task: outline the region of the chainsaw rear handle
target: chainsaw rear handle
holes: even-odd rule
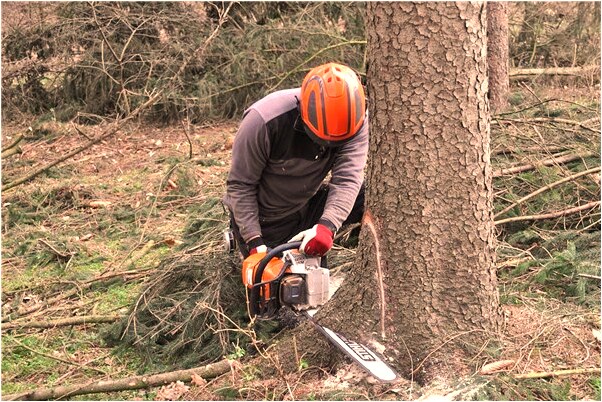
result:
[[[302,242],[301,241],[293,242],[282,244],[270,250],[262,260],[260,260],[259,264],[255,272],[254,282],[254,286],[259,285],[262,281],[262,276],[265,269],[267,265],[271,259],[279,255],[283,252],[288,250],[297,249],[301,246]]]
[[[297,241],[280,245],[270,250],[260,261],[255,272],[254,283],[249,293],[249,300],[251,317],[261,315],[260,298],[260,287],[266,284],[262,282],[262,276],[265,269],[269,262],[275,257],[280,255],[285,251],[299,248],[303,242]]]

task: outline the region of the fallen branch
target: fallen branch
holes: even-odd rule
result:
[[[587,126],[583,123],[578,121],[571,120],[559,118],[549,117],[537,117],[533,118],[513,119],[499,117],[494,120],[499,121],[517,123],[558,123],[577,126],[586,130],[590,131],[594,133],[599,133],[600,130],[593,129]]]
[[[52,328],[56,327],[86,324],[109,323],[114,322],[124,317],[120,315],[110,315],[106,316],[98,315],[91,315],[89,316],[74,316],[61,319],[42,321],[35,321],[22,323],[18,322],[11,322],[2,325],[2,330],[8,330],[30,328]]]
[[[19,154],[23,152],[20,147],[16,147],[8,149],[6,151],[2,151],[0,158],[4,159],[16,154]]]
[[[493,173],[493,177],[498,177],[520,173],[531,170],[536,169],[537,167],[558,165],[593,156],[596,154],[592,152],[585,152],[587,153],[574,154],[566,155],[555,157],[541,161],[536,163],[528,164],[495,170]]]
[[[537,154],[546,153],[555,153],[562,152],[567,150],[567,146],[548,146],[544,147],[539,146],[535,147],[522,147],[518,149],[511,149],[503,148],[505,149],[492,150],[491,155],[493,156],[510,154],[519,153],[517,152],[524,153],[539,153]]]
[[[42,388],[15,394],[3,395],[3,400],[44,400],[57,399],[79,395],[141,389],[165,385],[174,382],[179,381],[190,382],[194,374],[204,379],[213,378],[223,374],[231,370],[233,362],[227,360],[223,360],[218,362],[204,366],[190,369],[151,375],[143,375],[114,380],[102,380],[89,383],[77,384],[62,386],[51,388]]]
[[[145,103],[141,105],[126,117],[115,122],[114,127],[85,144],[63,156],[21,178],[6,184],[1,189],[3,192],[25,183],[51,168],[68,159],[80,153],[94,145],[108,138],[118,132],[124,125],[126,123],[138,115],[145,109],[155,103],[161,93],[159,92],[148,99]]]
[[[595,167],[564,178],[553,183],[547,185],[541,188],[518,200],[505,208],[499,212],[495,214],[494,219],[502,215],[518,205],[519,205],[529,200],[542,193],[559,185],[576,179],[585,175],[600,172],[601,167]]]
[[[584,374],[593,374],[597,373],[600,374],[601,368],[584,368],[582,369],[574,369],[553,371],[543,372],[535,372],[520,374],[512,375],[516,379],[529,379],[544,378],[564,376]]]
[[[600,67],[596,65],[589,65],[591,66],[570,67],[542,68],[511,69],[510,69],[509,73],[509,77],[512,78],[522,77],[523,76],[552,75],[575,76],[582,75],[593,72],[600,69]]]
[[[546,214],[524,216],[520,216],[512,217],[500,220],[494,222],[495,225],[499,225],[511,222],[523,221],[534,220],[543,220],[548,219],[555,218],[568,215],[589,209],[594,208],[600,205],[600,201],[594,201],[586,204],[564,210]]]
[[[14,138],[13,142],[1,149],[2,157],[4,157],[5,152],[11,149],[16,147],[24,137],[24,135],[22,134],[17,134]]]
[[[23,140],[24,136],[23,134],[17,134],[14,138],[13,142],[8,145],[1,150],[0,158],[2,158],[3,159],[13,155],[18,154],[23,152],[18,144]]]

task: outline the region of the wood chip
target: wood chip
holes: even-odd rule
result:
[[[105,208],[112,204],[110,201],[107,201],[98,200],[94,201],[90,201],[87,205],[92,208]]]
[[[479,373],[483,375],[495,373],[503,370],[515,364],[515,360],[500,360],[502,361],[498,361],[487,364],[482,367]]]

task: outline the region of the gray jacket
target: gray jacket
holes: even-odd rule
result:
[[[334,231],[338,230],[351,211],[363,180],[363,170],[367,159],[369,125],[367,116],[361,131],[349,141],[339,147],[323,147],[313,142],[304,131],[297,105],[300,94],[300,88],[274,92],[258,101],[246,110],[233,144],[231,167],[227,181],[227,191],[223,202],[232,211],[236,223],[245,242],[261,234],[261,227],[300,210],[317,191],[327,175],[331,172],[328,197],[320,222],[330,227]]]

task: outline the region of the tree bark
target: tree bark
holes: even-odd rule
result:
[[[492,113],[498,113],[504,110],[507,106],[507,100],[509,88],[509,80],[508,67],[509,61],[508,28],[507,3],[498,1],[487,2],[487,41],[489,80],[489,99]]]
[[[500,314],[495,269],[489,127],[489,109],[487,98],[486,34],[484,5],[465,2],[371,3],[367,3],[368,71],[370,118],[370,147],[366,181],[366,208],[356,260],[343,285],[318,318],[341,332],[374,346],[376,342],[385,346],[384,352],[400,372],[426,382],[435,376],[454,377],[465,367],[462,359],[477,352],[489,339],[497,336]]]

